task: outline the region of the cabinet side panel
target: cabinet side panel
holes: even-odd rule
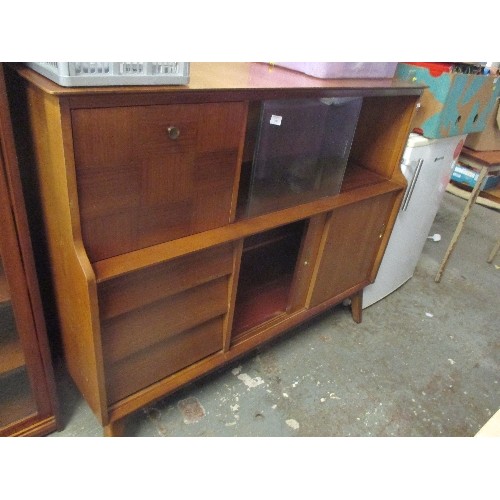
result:
[[[78,216],[78,206],[71,149],[71,131],[69,127],[69,111],[61,108],[57,99],[43,93],[34,87],[28,86],[26,92],[40,198],[58,314],[66,362],[71,375],[90,406],[103,423],[107,423],[102,366],[102,359],[99,330],[95,276],[82,245]]]

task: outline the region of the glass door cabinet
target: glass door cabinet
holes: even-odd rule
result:
[[[32,249],[12,132],[3,68],[0,63],[0,341],[0,436],[43,436],[57,429],[55,387],[44,317],[34,263]]]

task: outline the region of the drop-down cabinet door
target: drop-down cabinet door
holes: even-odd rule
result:
[[[310,293],[309,307],[313,307],[351,290],[355,293],[361,288],[369,283],[385,233],[392,208],[394,204],[395,193],[387,193],[342,207],[332,212],[326,226],[320,250],[320,256],[315,270],[314,283]]]
[[[83,239],[89,258],[93,262],[229,224],[234,218],[236,192],[239,176],[240,150],[246,114],[246,104],[242,102],[214,103],[74,109],[71,114],[80,218]]]

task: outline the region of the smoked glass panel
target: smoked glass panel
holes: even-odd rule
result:
[[[260,121],[251,171],[246,216],[253,216],[312,201],[322,197],[335,195],[339,193],[362,103],[362,98],[334,98],[319,98],[263,101],[261,108]]]

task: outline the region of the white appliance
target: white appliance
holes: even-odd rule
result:
[[[366,287],[363,292],[363,308],[367,307],[387,296],[405,283],[412,277],[448,184],[456,161],[464,143],[466,135],[456,136],[438,139],[429,139],[417,134],[411,133],[402,160],[401,169],[407,180],[408,184],[389,242],[374,283]]]

